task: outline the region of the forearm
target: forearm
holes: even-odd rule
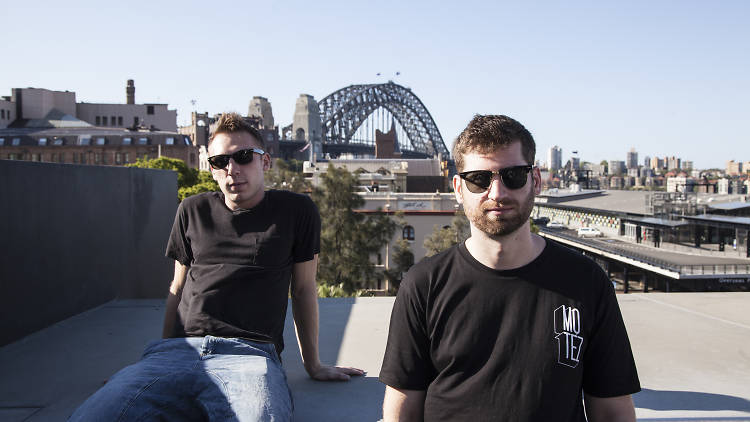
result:
[[[317,295],[317,291],[314,284],[308,285],[300,286],[292,292],[292,310],[298,342],[305,369],[312,375],[320,365],[318,342],[319,321]]]
[[[420,390],[402,390],[386,386],[383,408],[383,422],[404,422],[423,421],[424,417],[424,404],[426,391]]]
[[[169,338],[174,337],[174,327],[177,316],[177,308],[180,302],[180,298],[177,294],[170,292],[167,297],[166,301],[162,338]]]
[[[166,301],[162,338],[169,338],[174,336],[174,326],[177,316],[177,310],[181,297],[187,274],[189,267],[175,260],[174,277],[170,285],[169,292]]]

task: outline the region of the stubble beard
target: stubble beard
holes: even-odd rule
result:
[[[481,204],[476,208],[465,210],[466,214],[472,225],[483,232],[493,236],[505,236],[514,232],[524,225],[529,220],[534,204],[534,191],[530,190],[528,196],[520,203],[506,201],[501,204],[514,207],[513,212],[509,215],[500,215],[492,219],[485,211],[499,206],[499,203],[492,200],[488,200]]]

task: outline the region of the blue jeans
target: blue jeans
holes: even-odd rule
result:
[[[78,408],[69,421],[268,421],[290,421],[293,408],[292,400],[283,369],[273,344],[258,343],[242,339],[206,336],[157,340],[147,346],[140,361],[119,371],[99,390]]]

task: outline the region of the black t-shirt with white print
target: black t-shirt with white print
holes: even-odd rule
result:
[[[383,383],[399,389],[426,390],[425,421],[585,421],[581,391],[597,397],[611,397],[635,393],[641,389],[630,345],[611,282],[598,265],[580,254],[548,240],[544,250],[534,261],[517,269],[501,271],[488,268],[474,259],[463,244],[422,261],[409,271],[402,282],[392,312],[388,341],[380,378]]]
[[[251,209],[233,211],[226,207],[222,192],[209,192],[185,198],[178,208],[165,255],[190,267],[179,304],[175,332],[176,336],[201,336],[238,337],[257,341],[274,343],[279,354],[283,348],[283,331],[288,299],[289,287],[294,264],[311,260],[320,251],[320,217],[316,206],[308,196],[285,191],[265,191],[263,200]]]

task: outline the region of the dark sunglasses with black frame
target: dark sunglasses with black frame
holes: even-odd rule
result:
[[[257,153],[261,156],[265,154],[264,150],[257,148],[250,148],[237,151],[231,154],[221,154],[212,156],[207,159],[212,168],[217,169],[224,169],[229,163],[230,158],[234,160],[238,164],[242,165],[250,163],[253,161],[253,153]]]
[[[484,170],[478,170],[462,172],[458,174],[466,183],[468,190],[473,193],[482,193],[488,190],[491,185],[494,175],[497,174],[505,187],[512,190],[519,189],[526,185],[528,178],[528,174],[534,166],[531,165],[521,165],[500,169],[496,171]]]

